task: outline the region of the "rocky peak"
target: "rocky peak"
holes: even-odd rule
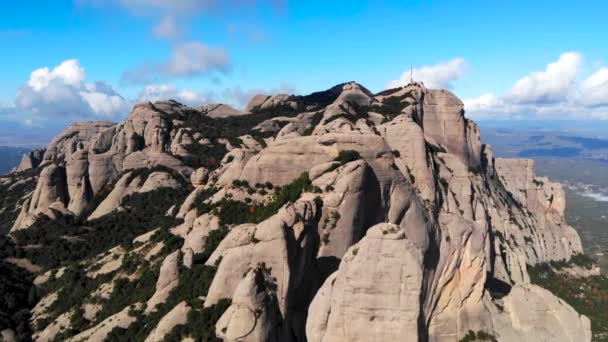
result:
[[[210,104],[204,105],[198,108],[202,112],[206,112],[209,117],[216,118],[221,118],[225,117],[243,115],[248,112],[242,112],[230,106],[225,104],[218,103],[216,104]]]

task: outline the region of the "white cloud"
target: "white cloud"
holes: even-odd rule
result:
[[[574,88],[582,60],[582,55],[577,52],[568,52],[561,55],[557,61],[552,63],[548,64],[545,71],[534,72],[518,80],[508,96],[511,101],[518,103],[555,103],[562,102],[569,97]]]
[[[493,118],[498,119],[514,118],[541,119],[608,119],[608,68],[602,67],[590,76],[581,82],[577,82],[577,78],[581,72],[583,56],[577,52],[568,52],[561,55],[557,61],[548,64],[544,71],[533,72],[519,79],[507,94],[500,96],[490,93],[474,98],[463,100],[468,117],[479,119]]]
[[[503,101],[492,93],[487,93],[477,98],[467,99],[463,100],[466,110],[477,111],[487,110],[498,107],[503,105]]]
[[[37,69],[32,72],[28,81],[19,89],[15,102],[16,111],[24,114],[45,117],[94,117],[113,118],[128,111],[128,103],[107,84],[103,82],[85,83],[86,77],[85,70],[80,65],[79,60],[71,59],[63,62],[51,70],[47,67]]]
[[[582,82],[581,87],[581,92],[584,102],[589,105],[594,106],[604,106],[608,105],[608,68],[602,66],[600,69]]]
[[[77,86],[84,81],[85,75],[84,69],[80,67],[78,60],[72,59],[63,62],[51,71],[46,67],[37,69],[32,72],[29,79],[28,84],[31,88],[37,91],[40,91],[48,86],[53,80],[61,80],[65,85]]]
[[[467,64],[463,58],[456,58],[449,61],[430,66],[425,66],[413,69],[413,76],[415,81],[421,81],[429,88],[440,88],[451,89],[454,81],[462,77],[466,70]],[[394,88],[406,85],[410,82],[410,70],[403,72],[399,79],[389,82],[386,88]]]
[[[228,54],[223,48],[213,48],[199,42],[188,42],[175,46],[171,59],[163,66],[163,71],[170,75],[187,76],[204,74],[214,70],[225,72],[230,71],[230,66]]]
[[[168,15],[163,17],[153,29],[154,35],[160,38],[174,38],[178,36],[180,31],[177,24],[176,20],[177,19],[173,16]]]
[[[160,84],[156,85],[147,85],[140,95],[138,101],[155,101],[172,99],[184,104],[192,106],[197,106],[211,102],[212,102],[215,97],[214,93],[201,93],[186,89],[178,89],[172,85],[166,84]]]
[[[124,72],[121,79],[125,83],[147,83],[160,77],[187,77],[211,74],[215,72],[224,73],[230,72],[232,68],[229,56],[226,50],[222,48],[211,47],[199,42],[188,42],[175,45],[172,50],[171,56],[167,61],[159,63],[146,63],[139,66],[133,70]]]

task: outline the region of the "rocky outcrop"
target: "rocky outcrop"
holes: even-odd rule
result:
[[[492,321],[498,340],[505,341],[553,341],[560,342],[591,341],[590,322],[588,318],[579,314],[568,305],[545,289],[534,285],[526,284],[514,286],[509,295],[503,299],[504,311],[493,315]]]
[[[54,162],[61,162],[66,160],[76,151],[85,149],[97,134],[106,129],[114,125],[112,122],[79,122],[72,124],[65,130],[52,140],[47,147],[43,157],[43,163]]]
[[[156,190],[160,188],[164,188],[177,189],[181,187],[179,180],[175,179],[170,173],[162,171],[155,171],[150,174],[146,179],[139,192],[148,192]]]
[[[232,303],[216,324],[216,335],[224,341],[252,341],[266,341],[271,342],[280,340],[280,331],[282,319],[278,304],[276,292],[277,288],[267,268],[262,264],[253,269],[241,280],[232,297]]]
[[[268,95],[258,94],[253,97],[246,106],[244,110],[245,113],[250,113],[275,107],[279,107],[297,109],[297,101],[293,96],[286,94]]]
[[[57,215],[51,210],[55,210],[59,213],[66,214],[65,206],[69,198],[67,186],[65,182],[66,178],[66,173],[65,168],[54,164],[50,164],[44,168],[40,174],[36,188],[31,198],[24,203],[20,213],[12,228],[13,230],[26,228],[33,224],[38,216],[42,213],[50,217],[54,217]]]
[[[198,187],[196,186],[204,185],[208,179],[209,171],[207,168],[202,167],[200,168],[199,168],[193,172],[190,179],[193,186]]]
[[[125,329],[136,320],[136,317],[129,314],[129,311],[138,309],[141,305],[137,304],[133,307],[127,307],[121,311],[105,319],[97,325],[74,336],[67,340],[72,342],[81,341],[103,341],[114,328],[121,328]]]
[[[19,165],[12,170],[12,172],[20,172],[28,170],[37,168],[41,163],[46,149],[37,149],[24,154],[21,161]]]
[[[565,222],[565,194],[561,184],[550,182],[547,178],[534,176],[534,161],[525,159],[510,159],[496,158],[495,166],[501,180],[518,205],[530,212],[536,223],[534,231],[530,233],[536,236],[529,248],[533,250],[533,254],[538,258],[530,260],[532,264],[548,260],[569,260],[571,256],[582,252],[581,240],[575,230]]]
[[[308,340],[312,342],[321,341],[367,341],[376,340],[391,341],[402,340],[406,335],[408,340],[417,341],[422,334],[419,330],[420,311],[423,282],[423,258],[416,246],[407,239],[405,231],[401,227],[391,224],[378,224],[368,230],[365,238],[351,247],[343,259],[339,269],[327,279],[310,305],[306,329]]]
[[[221,243],[208,260],[206,265],[215,265],[219,263],[216,275],[210,287],[205,302],[206,308],[216,303],[223,298],[232,298],[245,273],[262,263],[272,271],[272,275],[276,280],[276,295],[278,306],[283,322],[281,333],[285,340],[295,336],[299,339],[305,339],[304,326],[307,314],[307,306],[319,285],[319,275],[314,265],[315,255],[319,241],[316,225],[318,221],[319,209],[314,201],[301,200],[283,208],[275,215],[257,225],[247,224],[235,227]]]
[[[243,115],[250,112],[242,112],[228,105],[224,104],[217,104],[210,104],[199,107],[200,111],[207,114],[207,116],[214,118],[223,118],[232,116],[236,116]]]
[[[186,324],[187,320],[187,316],[191,308],[186,302],[180,302],[159,321],[158,324],[150,334],[145,340],[145,342],[161,342],[165,340],[165,336],[176,326]]]
[[[359,241],[365,234],[366,230],[376,222],[380,222],[383,218],[378,214],[383,211],[380,207],[381,197],[378,182],[371,167],[364,160],[359,160],[347,164],[334,170],[315,177],[316,170],[311,170],[312,185],[326,191],[321,196],[323,203],[323,211],[318,228],[321,239],[321,245],[317,254],[319,258],[320,267],[324,268],[323,261],[340,260],[350,246]],[[338,166],[333,163],[329,163],[330,167]]]
[[[108,195],[91,214],[88,218],[90,220],[96,219],[108,214],[120,208],[123,198],[131,194],[136,192],[141,188],[144,181],[140,176],[134,175],[130,172],[124,174],[116,184],[112,190]]]
[[[406,115],[401,115],[389,122],[378,127],[379,131],[385,138],[387,143],[393,152],[395,159],[395,163],[402,173],[410,178],[413,184],[418,190],[423,200],[434,201],[436,189],[434,175],[434,166],[427,151],[427,146],[422,128],[410,117]]]
[[[164,259],[162,263],[156,285],[156,290],[154,294],[147,302],[145,312],[148,314],[156,310],[156,306],[165,302],[171,291],[179,284],[179,269],[182,256],[180,251],[175,251]]]
[[[475,142],[470,140],[474,135],[470,136],[469,130],[474,132],[479,130],[468,121],[464,115],[464,106],[461,100],[457,98],[454,94],[446,90],[427,89],[424,93],[422,127],[426,135],[442,146],[446,148],[448,152],[459,157],[462,162],[470,168],[475,169],[479,167],[479,159],[474,153],[479,151],[478,145],[480,145],[478,135]]]

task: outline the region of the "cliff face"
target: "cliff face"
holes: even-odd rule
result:
[[[416,84],[375,94],[353,82],[306,96],[256,95],[243,113],[216,105],[193,109],[171,101],[136,105],[128,120],[120,124],[84,123],[72,125],[49,145],[38,167],[32,154],[21,169],[36,167],[41,170],[35,190],[22,202],[12,231],[27,229],[41,219],[87,218],[91,222],[127,209],[125,203],[131,196],[161,189],[187,190],[190,194],[165,214],[176,219],[169,233],[184,240],[179,246],[169,247],[167,241],[150,240],[151,232],[136,238],[138,247],[121,253],[138,255],[161,268],[155,291],[142,302],[144,316],[152,317],[157,304],[170,303],[173,290],[185,284],[185,269],[193,269],[200,258],[213,273],[199,307],[181,302],[169,308],[159,327],[145,336],[150,340],[160,340],[176,326],[201,326],[209,322],[185,319],[188,311],[206,313],[230,298],[232,303],[218,319],[215,334],[227,341],[364,341],[377,340],[458,341],[471,330],[487,332],[500,340],[537,341],[590,340],[590,321],[546,290],[530,284],[526,265],[569,259],[583,250],[577,232],[564,221],[565,198],[561,185],[534,176],[533,161],[493,158],[491,147],[480,143],[479,127],[465,117],[462,102],[449,91],[428,89]],[[93,315],[81,336],[99,336],[103,340],[109,333]],[[138,324],[120,312],[115,313],[125,329]],[[114,270],[108,286],[129,273]],[[141,168],[166,167],[147,174]],[[48,334],[52,324],[36,328]]]

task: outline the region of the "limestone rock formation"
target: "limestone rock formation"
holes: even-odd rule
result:
[[[416,341],[422,333],[419,330],[421,296],[423,284],[422,256],[417,248],[407,238],[404,230],[395,224],[378,224],[368,230],[366,237],[351,247],[343,259],[338,271],[331,275],[318,292],[310,306],[306,328],[308,340],[312,342],[321,341],[365,341],[378,340],[391,341],[402,340],[406,335],[408,340]]]
[[[12,170],[12,172],[19,172],[37,168],[40,164],[42,162],[44,154],[47,149],[36,149],[38,150],[31,151],[24,154],[20,163],[17,167]]]
[[[242,112],[228,105],[224,104],[217,104],[210,104],[202,106],[199,109],[210,117],[215,118],[222,118],[226,117],[243,115],[249,112]]]
[[[219,320],[216,326],[216,335],[224,341],[280,341],[279,335],[282,318],[279,309],[276,294],[276,286],[269,272],[264,265],[259,265],[253,269],[241,280],[232,297],[232,304]]]
[[[157,305],[162,303],[166,300],[170,293],[177,285],[179,281],[179,267],[181,260],[181,255],[180,251],[175,251],[164,259],[161,266],[159,276],[156,285],[156,290],[151,298],[147,302],[145,312],[148,313],[155,311]]]
[[[307,304],[320,284],[318,272],[314,265],[315,251],[318,247],[318,234],[315,228],[319,211],[318,204],[313,201],[300,200],[283,208],[275,215],[257,225],[247,224],[235,227],[221,243],[206,263],[210,266],[219,263],[218,269],[205,300],[206,307],[216,304],[221,298],[232,298],[245,273],[262,263],[271,270],[276,286],[277,305],[283,321],[281,336],[297,336],[301,339],[305,339],[304,330]]]
[[[66,272],[67,260],[60,259],[36,279],[36,286],[57,285],[34,307],[34,318],[41,322],[33,337],[41,341],[69,335],[72,340],[98,340],[127,333],[155,342],[180,333],[183,341],[205,330],[226,341],[382,341],[402,340],[443,342],[459,341],[470,331],[482,331],[500,341],[590,341],[590,321],[551,293],[530,283],[529,267],[553,261],[565,261],[582,252],[581,240],[565,219],[565,196],[561,185],[535,175],[532,160],[494,158],[491,147],[481,143],[479,126],[465,117],[462,101],[449,91],[430,89],[415,83],[375,94],[353,81],[307,95],[255,95],[242,113],[221,103],[192,108],[170,100],[136,104],[127,120],[117,124],[94,122],[73,124],[51,141],[45,152],[27,154],[18,170],[34,169],[28,192],[0,212],[14,212],[9,229],[26,229],[43,216],[68,224],[61,233],[60,256],[84,253],[80,240],[95,235],[101,243],[112,245],[84,258],[70,261],[86,270],[87,277],[55,281]],[[62,282],[76,279],[86,283],[100,280],[84,305],[74,305],[52,312],[57,305]],[[125,210],[137,220],[145,221],[124,198],[133,194],[167,204],[160,210],[141,208],[150,221],[135,231],[112,220],[118,211]],[[86,328],[70,326],[76,310],[85,310]],[[40,247],[34,237],[19,249],[23,254]],[[126,283],[138,293],[131,298],[115,287]],[[12,179],[1,179],[1,187],[24,185]],[[127,305],[117,308],[115,295]],[[116,237],[120,228],[129,238]]]
[[[177,305],[158,322],[158,324],[150,334],[145,340],[145,342],[161,342],[165,340],[165,336],[176,326],[185,324],[187,321],[187,317],[188,313],[191,309],[189,305],[185,302],[181,302]]]
[[[19,215],[13,226],[12,230],[26,228],[33,224],[39,214],[44,212],[50,216],[54,215],[48,212],[52,206],[59,211],[65,208],[68,197],[68,190],[65,182],[66,174],[65,168],[54,164],[50,164],[43,169],[41,173],[35,190],[31,198],[25,202]]]
[[[137,191],[141,188],[143,181],[140,176],[133,176],[132,173],[128,172],[118,181],[113,189],[108,195],[91,214],[87,219],[92,220],[104,216],[119,208],[124,197]]]
[[[527,284],[521,284],[513,287],[509,295],[503,299],[504,311],[493,316],[493,322],[497,336],[499,340],[510,341],[562,341],[566,342],[591,340],[590,327],[590,322],[588,318],[579,314],[548,291],[535,285]]]

